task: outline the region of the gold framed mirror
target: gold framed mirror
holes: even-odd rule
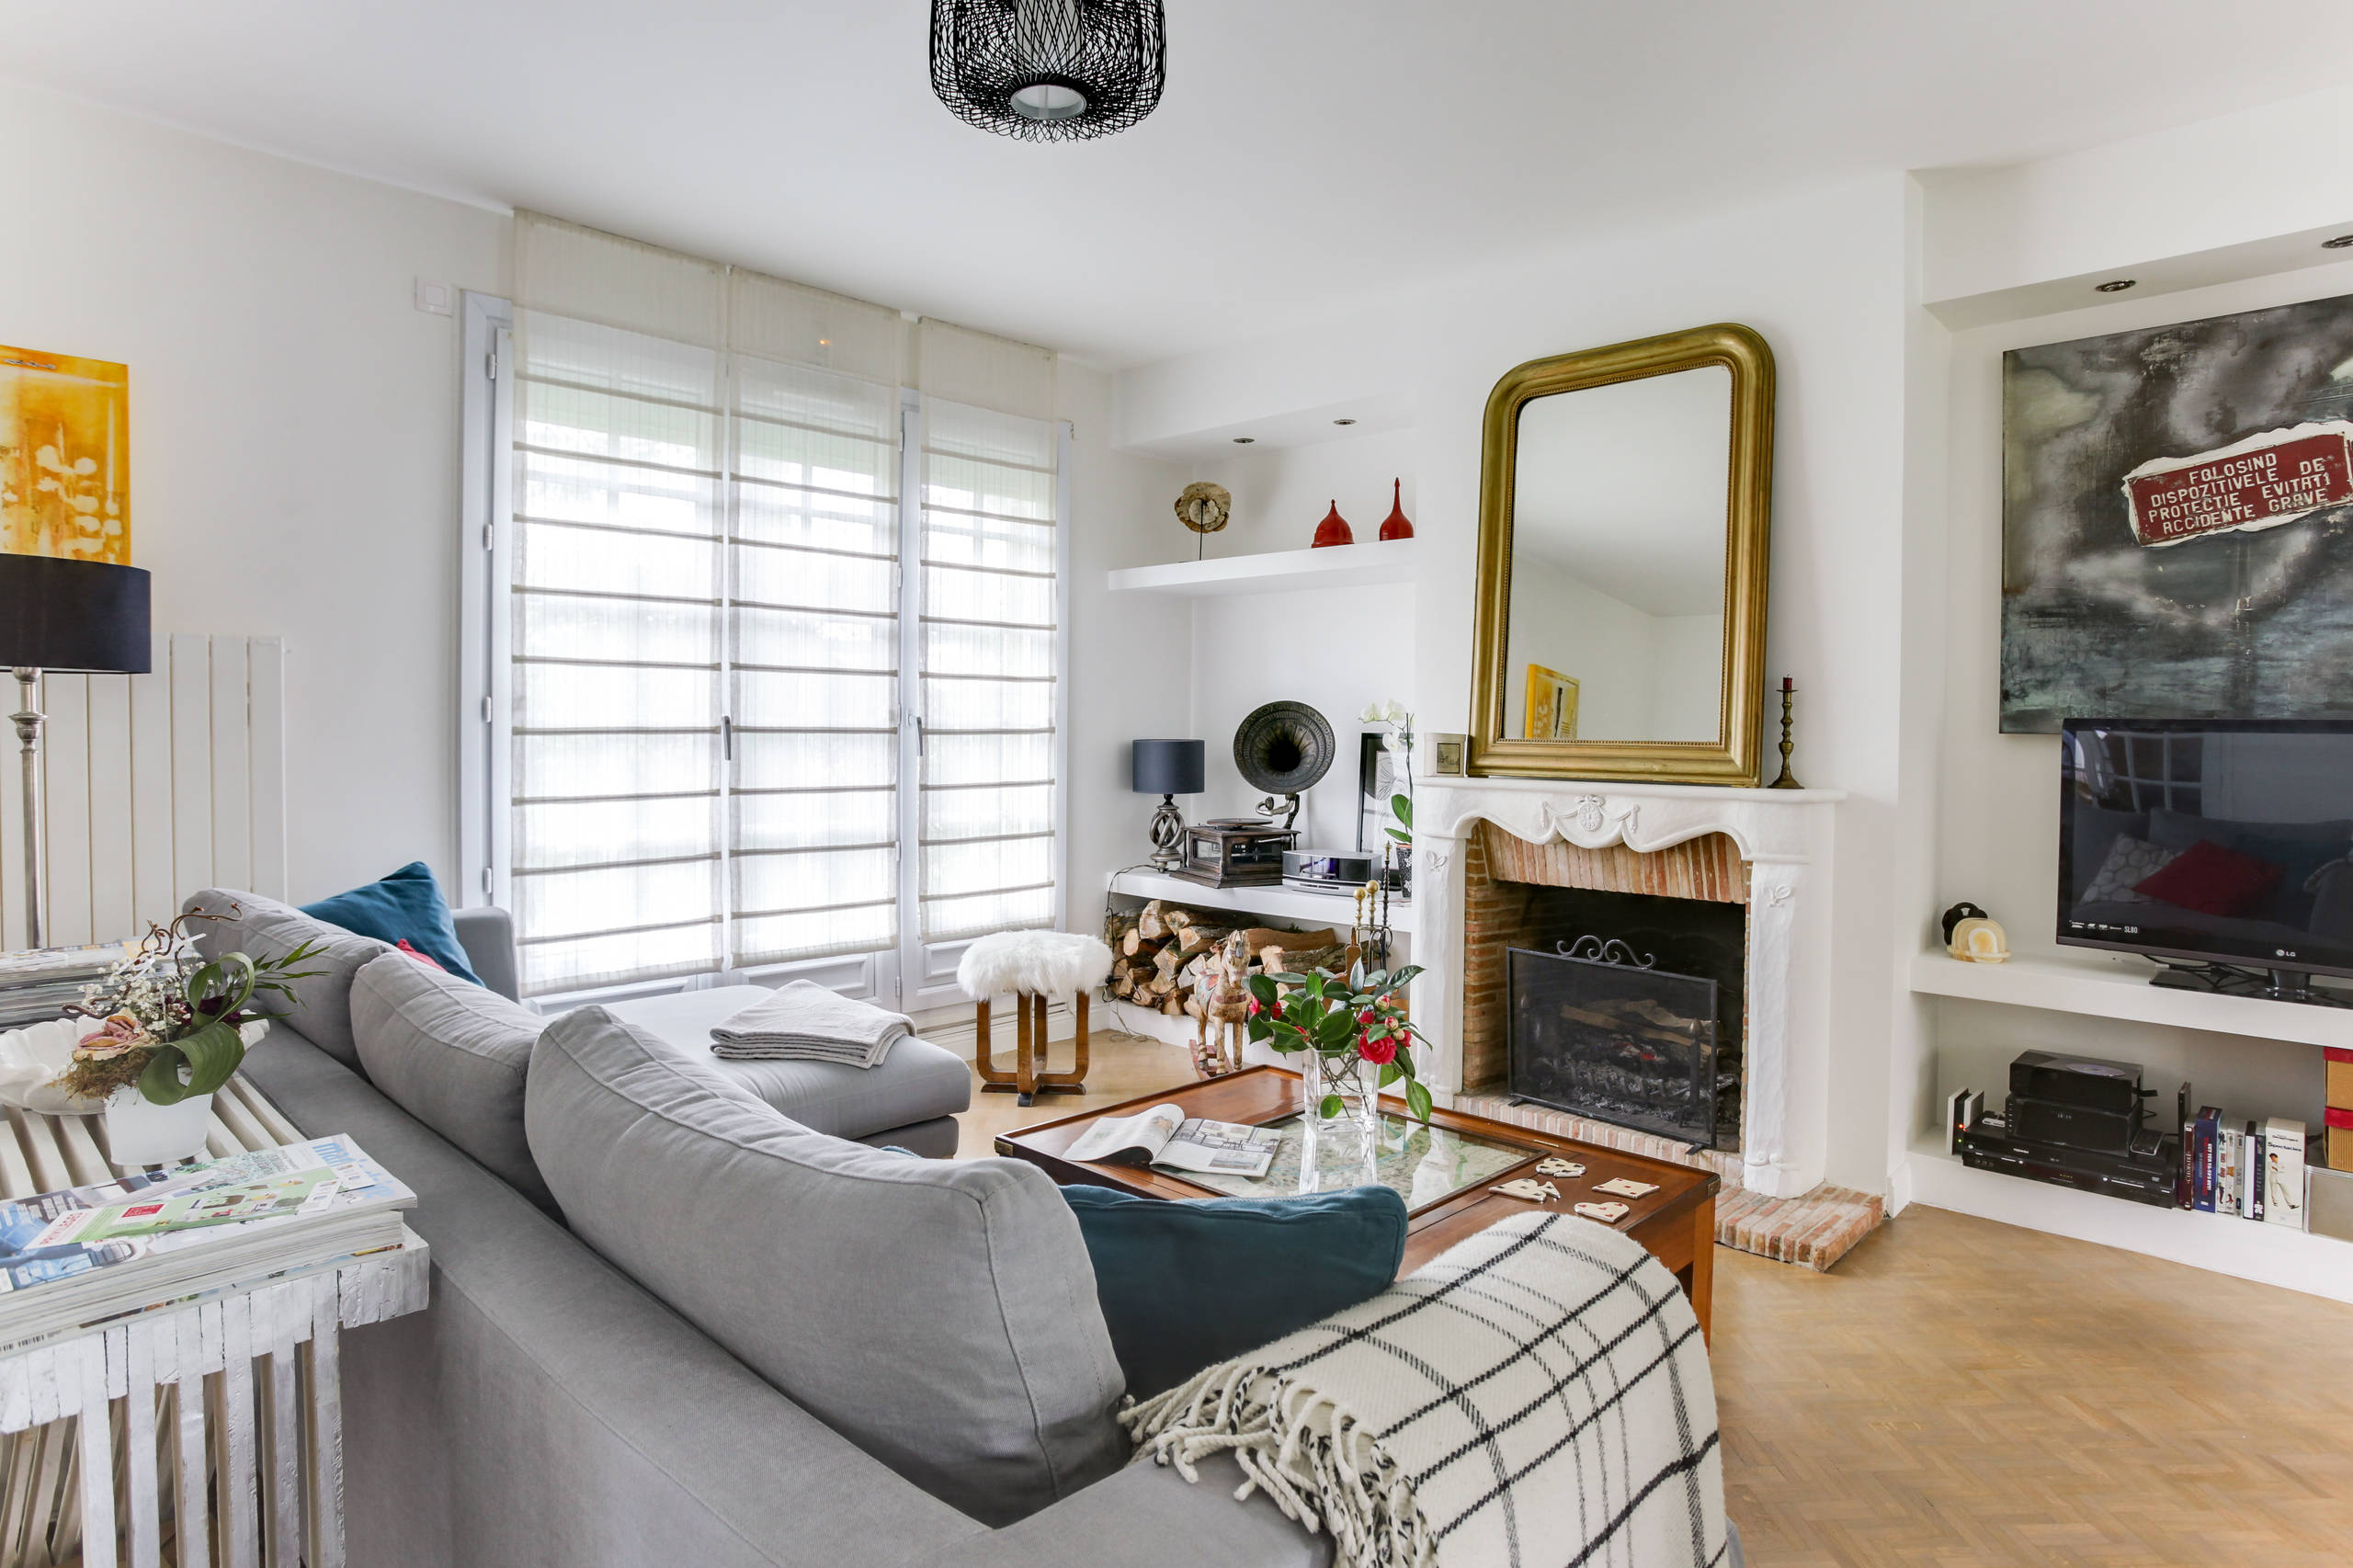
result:
[[[1760,774],[1774,381],[1772,354],[1756,331],[1728,323],[1527,363],[1506,373],[1490,394],[1484,418],[1470,774],[1756,786]]]

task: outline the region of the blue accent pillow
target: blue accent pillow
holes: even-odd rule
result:
[[[1096,1275],[1097,1297],[1131,1395],[1142,1399],[1179,1385],[1196,1374],[1376,1295],[1392,1282],[1404,1255],[1408,1210],[1397,1191],[1375,1185],[1294,1198],[1157,1200],[1089,1184],[1060,1188],[1078,1220]]]
[[[472,971],[457,936],[449,909],[428,866],[417,860],[373,883],[301,906],[303,914],[358,934],[395,944],[404,940],[452,975],[480,985],[483,982]]]

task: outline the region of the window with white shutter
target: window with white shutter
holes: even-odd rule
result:
[[[957,953],[972,935],[1059,919],[1063,488],[1051,353],[928,321],[912,334],[897,312],[525,214],[517,217],[517,304],[470,299],[469,343],[509,346],[469,395],[470,561],[464,668],[483,692],[481,736],[466,738],[465,846],[483,865],[480,897],[514,910],[529,996],[693,983],[797,967],[843,989],[914,1006],[944,1000]]]

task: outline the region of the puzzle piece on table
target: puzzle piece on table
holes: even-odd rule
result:
[[[1630,1199],[1638,1199],[1659,1189],[1656,1184],[1643,1183],[1627,1178],[1615,1178],[1607,1182],[1597,1183],[1595,1190]]]
[[[1548,1182],[1540,1183],[1523,1177],[1496,1186],[1490,1189],[1507,1196],[1533,1202],[1558,1201],[1561,1196],[1554,1184]]]
[[[1586,1168],[1583,1165],[1556,1157],[1540,1160],[1535,1169],[1541,1175],[1556,1176],[1573,1177],[1584,1175]]]
[[[1625,1202],[1611,1201],[1603,1203],[1581,1202],[1574,1205],[1574,1213],[1606,1223],[1614,1224],[1623,1219],[1631,1210]]]

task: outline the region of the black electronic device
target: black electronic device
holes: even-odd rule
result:
[[[2312,975],[2353,975],[2353,720],[2068,720],[2063,728],[2057,939],[2061,944],[2137,953],[2167,965],[2153,983],[2332,1006],[2353,1005],[2349,993],[2312,987]]]
[[[2005,1120],[2013,1140],[2100,1153],[2126,1153],[2131,1149],[2135,1134],[2143,1129],[2143,1115],[2138,1108],[2124,1114],[2013,1094],[2005,1102]]]
[[[2016,1142],[1981,1119],[1976,1128],[1955,1135],[1958,1151],[1964,1165],[2162,1207],[2176,1207],[2180,1141],[2175,1135],[2158,1135],[2153,1152],[2126,1158],[2107,1158],[2082,1151]]]
[[[1392,888],[1402,886],[1402,879],[1394,867],[1384,871],[1379,852],[1287,850],[1282,855],[1282,883],[1304,891],[1347,893],[1385,880]]]
[[[2126,1116],[2140,1109],[2143,1098],[2154,1092],[2142,1088],[2143,1068],[2136,1063],[2035,1050],[2022,1052],[2009,1064],[2009,1094]]]

